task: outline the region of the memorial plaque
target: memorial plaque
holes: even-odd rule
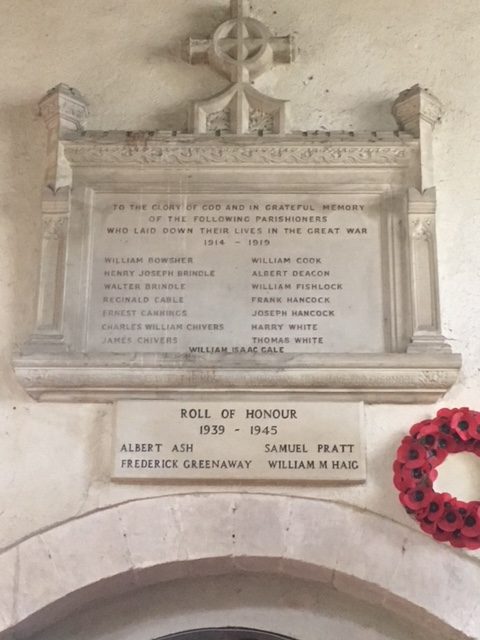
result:
[[[363,482],[366,477],[365,448],[363,440],[363,404],[323,403],[320,410],[315,402],[177,402],[147,402],[119,402],[116,407],[116,427],[113,478],[119,480],[238,480]]]
[[[184,49],[186,63],[209,64],[226,79],[225,90],[193,103],[188,131],[86,131],[87,105],[79,92],[62,83],[50,91],[39,105],[48,130],[47,168],[42,209],[43,232],[36,325],[31,337],[15,356],[14,367],[20,380],[34,399],[56,401],[102,401],[179,398],[185,393],[212,400],[221,394],[290,397],[295,394],[330,401],[433,403],[455,382],[461,362],[441,333],[435,232],[435,191],[432,166],[432,132],[442,112],[440,101],[417,85],[399,95],[392,108],[400,131],[290,131],[287,102],[258,92],[252,81],[276,65],[293,63],[296,48],[292,36],[276,36],[251,15],[248,0],[231,0],[231,17],[210,37],[190,38]]]
[[[256,354],[384,352],[381,227],[382,215],[379,196],[233,194],[222,198],[209,195],[159,195],[125,196],[99,193],[94,200],[92,234],[93,256],[87,350],[93,352],[167,352],[187,354]]]

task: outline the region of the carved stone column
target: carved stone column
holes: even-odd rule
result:
[[[412,135],[420,140],[420,175],[417,187],[421,193],[434,186],[433,143],[433,131],[436,124],[440,119],[443,113],[443,109],[439,100],[427,90],[421,88],[418,84],[402,92],[392,106],[392,112],[401,130]]]
[[[48,134],[47,153],[47,165],[44,194],[42,204],[42,253],[37,311],[36,331],[31,339],[30,343],[57,344],[64,349],[63,322],[64,284],[70,203],[71,167],[64,157],[62,140],[67,133],[82,131],[86,123],[87,111],[86,103],[78,91],[63,84],[59,84],[47,93],[39,104],[40,112],[45,122]]]
[[[69,165],[63,157],[63,150],[60,143],[66,133],[84,130],[88,113],[87,105],[85,101],[77,90],[61,83],[49,91],[39,104],[40,113],[46,125],[48,134],[46,185],[55,192],[62,187],[70,185],[71,179],[71,170]]]
[[[441,335],[435,225],[436,197],[434,182],[433,147],[433,131],[443,112],[442,106],[439,100],[427,90],[415,85],[409,89],[401,93],[393,105],[392,112],[401,130],[406,132],[419,140],[419,158],[416,188],[410,188],[408,196],[408,215],[410,262],[412,322],[412,340],[408,352],[451,352],[450,346],[445,342],[445,338]]]
[[[53,194],[48,188],[45,192],[42,209],[42,225],[43,229],[42,242],[42,254],[37,311],[36,333],[32,338],[32,342],[61,342],[63,338],[63,310],[66,244],[69,217],[70,195],[70,189],[66,187]]]
[[[441,333],[436,248],[435,219],[436,197],[435,188],[430,188],[422,194],[412,187],[409,191],[408,206],[408,213],[410,256],[413,331],[412,342],[408,349],[410,353],[431,351],[451,352],[451,348],[446,342]]]

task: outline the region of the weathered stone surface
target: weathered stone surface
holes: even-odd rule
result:
[[[443,336],[440,316],[436,248],[432,133],[440,102],[417,86],[401,94],[393,111],[406,134],[291,133],[287,125],[286,103],[263,94],[250,82],[275,64],[293,61],[292,38],[273,36],[267,27],[250,16],[248,3],[231,0],[231,17],[217,28],[210,43],[204,38],[189,41],[188,61],[208,61],[232,83],[224,92],[194,103],[192,133],[132,132],[85,132],[86,105],[79,92],[62,84],[51,90],[40,106],[49,129],[47,188],[58,193],[58,203],[45,196],[37,320],[34,334],[14,360],[19,378],[36,399],[87,401],[164,397],[169,390],[232,391],[266,389],[279,393],[316,391],[326,399],[404,402],[436,400],[454,381],[461,362]]]
[[[4,615],[0,634],[16,628],[22,637],[49,624],[80,606],[86,606],[93,600],[173,579],[240,572],[288,575],[316,582],[328,582],[336,589],[395,612],[398,616],[451,634],[474,629],[478,586],[478,561],[425,540],[423,535],[368,513],[330,503],[292,498],[232,493],[176,496],[130,503],[72,521],[24,541],[0,557],[0,562],[6,562],[7,585],[12,579],[12,560],[18,552],[18,592],[15,618]]]
[[[47,606],[87,587],[94,591],[102,586],[98,584],[110,577],[115,582],[133,585],[132,564],[125,538],[116,509],[96,512],[89,516],[71,521],[29,539],[22,543],[18,549],[19,556],[17,610],[18,623]]]

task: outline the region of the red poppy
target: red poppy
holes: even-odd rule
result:
[[[431,425],[432,425],[432,420],[428,419],[429,420],[424,420],[412,426],[410,430],[410,434],[414,437],[416,437],[422,433],[422,430]]]
[[[397,489],[399,491],[403,493],[414,486],[408,479],[404,477],[401,471],[396,471],[393,478],[394,485]]]
[[[407,479],[401,474],[395,474],[394,477],[394,485],[397,489],[399,491],[403,493],[411,488],[416,485],[414,485]]]
[[[427,458],[429,463],[434,467],[438,466],[447,458],[448,452],[444,449],[439,447],[430,450],[427,454]]]
[[[460,514],[456,509],[452,507],[448,508],[448,503],[447,503],[442,517],[438,521],[438,527],[446,532],[452,532],[459,529],[463,526],[463,518]]]
[[[464,537],[464,546],[470,550],[476,550],[480,549],[480,537],[474,538]]]
[[[430,503],[435,493],[429,488],[416,487],[418,488],[409,489],[406,493],[400,495],[400,500],[405,507],[413,511],[418,511],[427,507]]]
[[[470,503],[460,500],[454,497],[452,497],[451,501],[450,501],[453,508],[457,509],[461,515],[465,516],[470,505]]]
[[[429,478],[425,468],[417,468],[413,469],[404,467],[400,475],[400,483],[406,488],[402,491],[406,491],[408,489],[419,487],[431,487],[433,483]],[[431,469],[430,464],[427,468]]]
[[[397,460],[405,464],[406,468],[417,468],[423,466],[426,460],[426,453],[425,448],[418,443],[412,438],[407,438],[408,441],[403,443],[397,452]]]
[[[459,444],[451,433],[447,434],[441,432],[437,435],[435,448],[443,450],[449,453],[455,453],[459,452],[462,448],[462,444]]]
[[[432,468],[428,469],[424,468],[424,471],[426,471],[426,475],[428,482],[432,485],[438,477],[438,472],[436,469]]]
[[[473,453],[475,444],[476,442],[474,439],[470,438],[469,440],[465,442],[462,448],[461,452],[468,452]]]
[[[460,530],[455,530],[451,535],[449,541],[451,545],[457,548],[467,548],[471,550],[475,550],[480,548],[480,538],[470,538],[464,535]]]
[[[403,463],[402,463],[396,459],[393,464],[393,469],[394,473],[400,473],[402,470],[404,466]]]
[[[480,441],[475,441],[472,446],[471,451],[471,452],[477,456],[480,456]]]
[[[464,523],[461,529],[462,534],[467,537],[472,538],[480,536],[480,511],[478,506],[467,505],[467,512],[464,519]]]
[[[430,448],[434,446],[436,442],[437,431],[433,431],[433,430],[428,433],[424,434],[420,433],[418,439],[417,437],[417,442],[418,442],[427,448]]]
[[[422,519],[427,518],[431,522],[436,523],[443,515],[445,511],[445,504],[451,500],[451,495],[446,493],[440,494],[434,492],[433,496],[430,502],[427,506],[423,511],[418,513],[420,514]]]
[[[451,532],[448,532],[443,530],[439,528],[438,528],[433,532],[432,536],[433,534],[434,539],[440,542],[449,542],[451,538]]]
[[[432,421],[426,421],[420,428],[418,432],[419,437],[426,437],[432,435],[436,436],[438,434],[440,427],[442,423],[441,420],[436,419]]]
[[[449,540],[449,541],[451,545],[457,548],[464,548],[466,547],[466,543],[468,539],[463,536],[460,530],[455,530],[452,534]]]
[[[464,441],[469,440],[471,436],[469,431],[477,426],[476,420],[472,420],[471,412],[467,409],[463,408],[454,414],[451,420],[451,427],[453,431],[457,433],[460,438]]]
[[[424,532],[429,534],[432,535],[436,532],[437,528],[436,522],[432,522],[427,518],[425,518],[420,521],[420,527]]]
[[[468,432],[470,437],[476,441],[480,441],[480,414],[477,412],[470,412],[471,416],[469,423],[469,427]]]
[[[411,488],[408,483],[406,483],[400,475],[395,474],[394,476],[393,483],[395,487],[398,491],[402,493],[406,491],[410,488]]]
[[[449,419],[453,418],[452,417],[459,409],[455,408],[453,409],[443,408],[437,411],[437,417]]]

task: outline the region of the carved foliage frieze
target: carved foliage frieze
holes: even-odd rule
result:
[[[206,118],[206,126],[207,132],[211,133],[228,131],[230,127],[231,114],[230,109],[224,109],[219,111],[208,114]]]
[[[177,146],[169,145],[92,144],[70,143],[66,142],[65,147],[66,158],[74,165],[93,164],[129,164],[133,163],[163,165],[234,164],[238,163],[258,165],[348,165],[375,166],[379,165],[402,166],[407,165],[412,152],[408,146],[309,146],[281,145],[235,146],[226,144],[220,145]]]
[[[249,131],[252,133],[260,131],[268,133],[274,133],[274,114],[266,112],[259,109],[250,109],[249,120]]]

